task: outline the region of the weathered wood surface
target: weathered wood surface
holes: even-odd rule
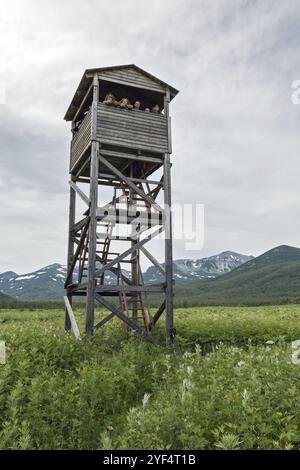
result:
[[[78,194],[85,204],[89,207],[90,203],[90,201],[89,199],[83,191],[71,180],[70,179],[69,184],[72,188]]]
[[[168,85],[138,70],[134,67],[130,67],[92,71],[89,77],[93,82],[86,83],[72,113],[73,119],[73,135],[70,160],[71,172],[70,190],[73,199],[78,196],[89,206],[89,210],[84,212],[84,219],[75,222],[74,214],[70,213],[69,243],[71,248],[68,265],[66,307],[66,325],[70,327],[74,317],[72,309],[72,295],[87,295],[86,316],[86,332],[89,337],[93,334],[94,328],[99,328],[114,317],[118,317],[130,328],[140,332],[150,341],[156,343],[145,324],[143,327],[133,320],[136,316],[135,303],[139,297],[146,298],[148,292],[162,292],[165,298],[153,317],[149,316],[152,327],[166,311],[166,343],[171,346],[174,338],[173,315],[172,228],[171,214],[166,213],[155,201],[160,190],[164,191],[164,206],[171,206],[170,154],[172,150],[171,143],[171,122],[169,114],[169,100],[178,92],[173,90],[171,97]],[[106,207],[98,207],[98,186],[110,185],[120,189],[122,194],[128,197],[128,208],[118,207],[118,221],[124,223],[139,221],[139,231],[134,226],[129,236],[120,237],[112,235],[111,239],[121,240],[131,243],[131,247],[122,251],[113,246],[112,251],[104,251],[102,239],[107,241],[107,233],[97,233],[97,227],[105,227],[104,218],[111,215]],[[141,89],[145,90],[145,98],[154,100],[164,107],[164,114],[148,113],[141,110],[124,109],[99,103],[99,87],[100,83],[109,90],[110,84],[101,82],[101,80],[128,85],[142,95]],[[163,223],[167,214],[167,232],[165,242],[165,266],[161,265],[158,260],[143,246],[164,230],[162,225],[150,235],[146,236],[150,214],[157,218],[156,222],[159,226],[163,215]],[[144,284],[139,265],[140,254],[144,254],[164,277],[162,284]],[[121,263],[129,263],[131,268],[131,278],[121,275],[121,284],[103,284],[101,280],[106,270],[116,274],[118,283]],[[105,300],[110,296],[118,298],[120,290],[132,301],[131,318],[124,314],[122,304],[119,308]],[[94,325],[94,304],[96,300],[109,310],[109,314],[98,323]],[[77,262],[87,280],[83,283],[80,276],[77,285],[73,283],[72,275],[74,267]],[[92,108],[85,117],[79,130],[75,131],[76,123],[88,106],[92,89],[93,93]],[[160,181],[148,179],[153,172],[163,165],[163,175]],[[89,197],[77,186],[78,182],[89,183]],[[131,213],[129,209],[134,202],[135,210]],[[134,90],[132,96],[128,90],[130,100],[135,97]],[[141,161],[141,165],[131,164],[135,161]],[[82,262],[88,255],[88,264]],[[107,91],[102,90],[100,99]],[[115,191],[114,204],[118,194]],[[151,190],[150,184],[157,186]],[[74,243],[78,246],[74,253]],[[100,286],[97,281],[100,277]]]
[[[132,329],[140,333],[146,339],[153,344],[156,345],[158,344],[157,340],[150,334],[135,322],[135,321],[128,317],[112,304],[110,303],[101,296],[99,294],[95,294],[95,298],[101,305],[105,307],[109,310],[116,316],[129,326]]]
[[[172,245],[172,225],[171,202],[171,187],[170,164],[170,154],[165,154],[164,175],[164,198],[166,210],[165,219],[165,261],[166,283],[166,337],[167,345],[171,345],[174,339],[173,330],[174,330],[173,323],[173,268]],[[169,207],[169,212],[166,208]]]
[[[100,269],[95,271],[95,276],[100,276],[103,272],[104,274],[105,270],[109,269],[116,264],[122,261],[122,262],[135,250],[139,248],[160,234],[163,230],[163,228],[161,227],[143,239],[138,242],[135,247],[132,247],[128,249],[121,254],[113,260],[108,263]]]
[[[144,254],[153,264],[161,273],[164,277],[166,273],[164,269],[157,259],[143,246],[139,248]]]
[[[125,286],[125,285],[121,287],[120,285],[105,285],[97,286],[96,291],[97,292],[108,292],[117,293],[121,291],[126,293],[147,292],[164,292],[165,283],[160,284],[136,285],[129,285]]]
[[[97,222],[96,215],[98,203],[98,184],[99,162],[99,144],[95,139],[95,134],[97,115],[97,104],[99,97],[99,83],[96,74],[93,81],[93,97],[91,125],[92,130],[91,135],[92,140],[90,172],[90,196],[89,194],[90,206],[89,213],[90,217],[88,253],[87,287],[86,325],[86,332],[89,337],[93,335],[94,325],[94,304],[95,282],[95,275],[97,252]]]
[[[165,216],[165,261],[166,283],[166,291],[165,295],[166,305],[166,342],[168,346],[171,346],[174,340],[174,329],[173,306],[173,258],[172,235],[172,220],[171,203],[172,205],[171,196],[171,171],[170,152],[166,152],[164,159],[164,201],[166,213]],[[165,99],[165,112],[168,119],[168,134],[170,135],[169,123],[170,125],[169,116],[169,108],[170,94],[168,90]]]
[[[112,313],[110,313],[95,325],[94,329],[98,329],[100,328],[115,317],[116,316]]]
[[[139,111],[123,109],[113,107],[109,107],[102,103],[98,103],[97,137],[101,143],[159,153],[164,153],[168,151],[168,121],[166,116],[162,114],[147,113],[143,111]]]
[[[164,94],[167,88],[169,88],[171,93],[171,98],[174,98],[179,91],[157,77],[142,69],[133,64],[128,64],[126,65],[95,68],[86,70],[80,82],[64,118],[65,120],[69,121],[73,119],[92,82],[94,75],[98,73],[99,79],[105,81],[132,87],[132,90],[137,89],[137,90],[142,89],[159,96]]]
[[[84,119],[79,130],[75,132],[71,144],[71,156],[70,169],[72,170],[77,163],[80,159],[80,158],[87,149],[90,144],[91,140],[91,109]]]
[[[152,163],[163,164],[163,160],[160,156],[155,157],[151,157],[143,155],[136,155],[128,153],[109,150],[103,148],[102,147],[101,152],[105,157],[115,157],[125,159]]]
[[[133,68],[129,67],[128,68],[111,70],[104,70],[99,73],[99,78],[105,80],[115,82],[122,84],[136,87],[159,92],[164,92],[166,87],[144,74]]]
[[[89,219],[89,216],[86,216],[86,217],[82,219],[73,225],[72,226],[70,230],[71,230],[72,234],[75,234],[85,226]]]
[[[73,123],[75,123],[77,119],[77,118],[83,109],[91,93],[93,87],[93,83],[91,83],[91,84],[82,100],[80,105],[73,119]]]
[[[66,308],[66,310],[68,314],[72,329],[75,337],[78,339],[80,338],[80,333],[75,317],[73,312],[72,307],[69,301],[68,296],[64,296],[64,300]]]
[[[77,245],[77,248],[70,264],[70,266],[68,266],[68,272],[66,278],[65,284],[65,288],[68,288],[69,284],[72,282],[73,272],[73,271],[78,260],[78,258],[82,250],[85,238],[86,237],[89,226],[89,219],[90,221],[89,217],[88,220],[81,233],[80,238]],[[73,238],[73,242],[77,242],[76,238]]]
[[[132,190],[137,194],[145,201],[147,202],[156,210],[163,213],[164,212],[162,208],[147,194],[145,194],[143,190],[136,186],[132,181],[116,168],[107,160],[102,156],[101,161],[107,168],[111,171]]]
[[[76,194],[73,188],[70,186],[69,207],[69,223],[68,244],[67,267],[67,271],[70,272],[71,266],[73,261],[74,251],[74,241],[72,235],[72,230],[74,226],[75,222],[76,200]],[[65,331],[69,332],[71,328],[71,324],[67,309],[66,307],[65,312]],[[71,306],[72,306],[72,295],[68,299]],[[73,276],[71,273],[71,283],[73,280]]]
[[[151,326],[154,326],[159,319],[163,312],[164,312],[166,305],[166,301],[164,300],[153,317],[151,324]]]

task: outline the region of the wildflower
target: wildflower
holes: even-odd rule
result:
[[[182,392],[181,401],[184,402],[186,400],[188,393],[191,388],[192,384],[190,380],[188,379],[183,379],[182,386]]]
[[[247,403],[250,397],[250,395],[247,389],[244,389],[242,395],[242,405],[245,406],[246,406]]]
[[[148,402],[151,395],[149,393],[145,393],[142,400],[143,407],[145,407],[147,403]]]

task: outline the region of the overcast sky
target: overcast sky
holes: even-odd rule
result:
[[[187,252],[184,241],[175,241],[174,258],[201,257],[227,250],[257,255],[279,244],[300,245],[300,144],[299,129],[300,107],[291,103],[292,82],[300,78],[299,50],[300,36],[300,2],[291,0],[194,0],[88,0],[15,0],[0,3],[0,153],[1,226],[0,272],[8,270],[24,273],[54,262],[65,263],[66,253],[68,198],[69,125],[62,119],[84,70],[88,68],[130,63],[135,63],[181,91],[171,104],[173,144],[173,202],[205,204],[205,242],[202,249]]]

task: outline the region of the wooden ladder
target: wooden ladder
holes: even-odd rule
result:
[[[137,321],[142,320],[144,327],[146,331],[150,331],[151,317],[150,313],[147,307],[146,307],[142,292],[137,292],[133,299],[131,293],[130,297],[127,296],[124,288],[124,284],[122,270],[119,262],[118,267],[118,283],[120,286],[120,290],[118,291],[120,311],[125,315],[130,318]],[[133,311],[138,312],[136,317],[133,315]],[[128,331],[128,325],[124,324],[126,331]]]

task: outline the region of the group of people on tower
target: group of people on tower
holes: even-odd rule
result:
[[[138,100],[135,101],[133,105],[132,105],[127,97],[123,98],[119,101],[117,101],[115,97],[112,93],[108,93],[105,97],[103,103],[109,106],[113,106],[130,109],[140,110],[141,108],[141,102]],[[161,112],[160,108],[158,104],[157,104],[151,108],[147,107],[143,110],[146,112],[159,113]]]

